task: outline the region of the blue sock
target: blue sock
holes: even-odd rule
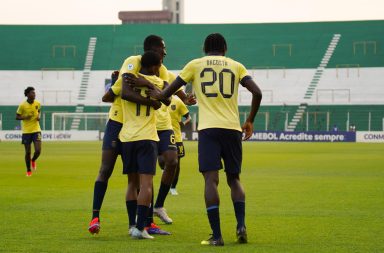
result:
[[[103,201],[107,187],[107,182],[96,181],[94,185],[93,207],[93,212],[92,219],[99,217],[99,214]]]
[[[164,204],[166,197],[167,196],[169,191],[171,187],[171,185],[167,185],[163,183],[161,183],[155,205],[154,206],[155,208],[159,208],[164,206]]]
[[[239,202],[233,202],[235,213],[235,214],[237,221],[237,229],[242,228],[240,227],[245,227],[245,202],[241,201],[237,201]]]
[[[137,205],[137,200],[129,200],[131,201],[126,201],[126,205],[128,216],[129,221],[129,225],[130,227],[136,225],[136,221]]]
[[[153,215],[153,207],[154,209],[153,205],[154,201],[153,188],[152,189],[152,194],[151,203],[149,207],[148,214],[146,221],[146,227],[150,227],[153,222],[154,224]]]
[[[218,239],[221,238],[222,234],[221,236],[220,220],[219,211],[219,206],[217,205],[213,206],[211,206],[207,208],[207,212],[210,225],[213,232],[213,235],[214,239]]]
[[[143,231],[148,214],[148,211],[149,207],[147,206],[142,205],[138,205],[137,208],[137,221],[136,228],[140,230],[141,231]]]

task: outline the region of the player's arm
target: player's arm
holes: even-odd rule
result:
[[[155,90],[156,95],[157,94],[161,92],[161,90],[155,85],[149,82],[150,84],[149,90],[146,91],[146,94],[150,96],[150,95],[152,92],[152,90]],[[171,103],[171,97],[168,98],[160,99],[158,100],[160,101],[167,106],[169,106]],[[164,85],[163,83],[163,89],[164,89],[169,86],[168,82],[164,81],[163,80]],[[147,85],[146,87],[148,87]]]
[[[180,126],[184,126],[188,124],[191,120],[191,117],[189,113],[185,113],[187,114],[183,115],[184,121],[183,119],[180,123]]]
[[[260,89],[250,76],[245,76],[240,82],[242,86],[252,93],[252,96],[251,111],[242,127],[243,131],[244,132],[245,132],[244,140],[247,140],[252,136],[253,132],[253,123],[256,115],[260,107],[260,105],[262,98],[262,93]]]
[[[142,96],[138,93],[134,91],[133,87],[127,82],[127,73],[122,74],[122,85],[121,98],[128,101],[139,104],[144,105],[148,105],[154,107],[157,111],[161,106],[161,102],[156,100],[153,100],[149,98],[146,98]]]
[[[167,97],[169,98],[161,99],[160,101],[167,106],[169,106],[171,103],[171,97]],[[163,89],[165,89],[169,86],[168,82],[164,81],[164,85]],[[156,87],[159,92],[162,91],[160,90]]]
[[[175,94],[176,95],[184,102],[184,104],[191,106],[189,105],[195,105],[197,101],[196,100],[195,96],[192,94],[185,93],[183,89],[179,89]]]
[[[116,95],[115,95],[111,89],[110,89],[103,95],[102,100],[102,102],[112,103],[114,100]]]
[[[39,106],[36,120],[39,121],[40,121],[41,109],[40,104]]]
[[[133,87],[146,87],[151,90],[157,90],[159,93],[161,90],[159,88],[148,80],[140,76],[139,77],[135,77],[134,75],[129,74],[127,78],[127,82]],[[171,102],[171,99],[169,98],[164,98],[166,99],[161,99],[160,101],[167,106],[169,106]],[[168,83],[164,81],[164,88],[165,88],[170,85]]]
[[[115,95],[111,89],[110,89],[103,95],[102,100],[102,102],[107,102],[112,103],[114,100],[116,95]]]
[[[133,87],[146,87],[150,89],[156,89],[157,87],[151,83],[151,82],[146,79],[142,77],[141,76],[137,77],[132,74],[128,74],[127,78],[127,82]]]
[[[174,94],[177,91],[184,85],[187,83],[182,79],[179,77],[177,77],[170,85],[160,92],[156,90],[151,90],[149,93],[152,98],[160,100],[167,98],[168,98]],[[185,104],[188,104],[188,101],[191,97],[187,95],[182,98],[181,98]]]
[[[23,116],[20,114],[16,114],[16,120],[28,120],[33,116],[29,115]]]
[[[110,103],[114,102],[116,95],[113,91],[112,87],[116,82],[118,79],[119,75],[119,71],[116,70],[112,72],[111,77],[111,86],[109,90],[103,95],[102,100],[103,102],[107,102]]]
[[[33,116],[29,115],[24,115],[23,117],[23,110],[22,105],[20,105],[17,110],[16,115],[16,120],[28,120]]]

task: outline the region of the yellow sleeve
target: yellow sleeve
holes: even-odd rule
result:
[[[168,83],[170,84],[176,79],[176,75],[173,73],[169,71],[168,72]]]
[[[135,75],[138,73],[141,67],[141,57],[137,56],[133,56],[128,58],[124,61],[119,73],[119,77],[121,77],[122,74],[127,73],[131,73]]]
[[[176,75],[173,73],[169,71],[168,72],[168,83],[169,85],[174,81],[176,80]],[[183,86],[179,88],[174,94],[176,94],[178,92],[183,90]]]
[[[184,82],[188,83],[193,81],[194,67],[194,61],[191,61],[186,65],[180,73],[179,76]]]
[[[185,104],[181,101],[180,102],[180,107],[179,105],[180,115],[183,116],[188,113],[189,113],[189,111]]]
[[[159,75],[160,79],[164,80],[165,81],[169,82],[169,72],[166,67],[162,64],[159,70]]]
[[[22,115],[24,110],[23,109],[23,104],[20,104],[18,108],[16,113],[20,115]]]
[[[241,81],[244,77],[249,75],[245,67],[240,62],[239,65],[239,78]]]
[[[122,87],[122,79],[120,76],[117,81],[116,81],[114,85],[112,85],[110,89],[111,89],[115,96],[116,94],[116,96],[120,95]]]

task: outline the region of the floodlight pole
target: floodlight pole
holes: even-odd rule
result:
[[[349,131],[349,126],[350,118],[350,114],[348,110],[347,114],[346,129],[346,131]]]

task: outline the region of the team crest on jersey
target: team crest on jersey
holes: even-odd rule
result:
[[[129,69],[127,70],[131,70],[135,67],[134,66],[133,64],[128,64],[127,68]]]
[[[176,105],[171,105],[171,109],[174,110],[176,110]]]
[[[38,106],[35,106],[35,109],[38,109]]]

